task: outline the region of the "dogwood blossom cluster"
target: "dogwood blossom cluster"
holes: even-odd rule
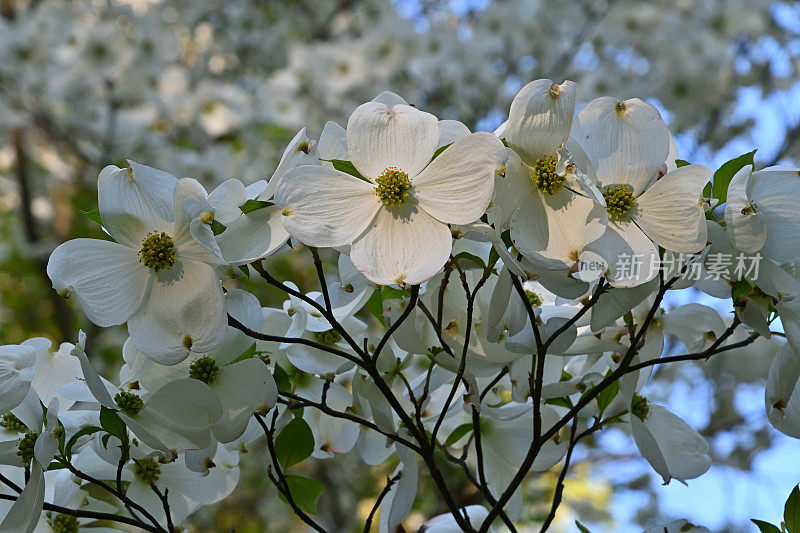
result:
[[[41,337],[0,348],[2,530],[73,532],[97,519],[154,531],[175,531],[195,510],[229,496],[237,488],[239,454],[258,445],[266,446],[265,473],[286,503],[312,530],[326,531],[315,504],[326,486],[296,473],[297,463],[348,454],[387,470],[387,483],[364,520],[367,531],[374,519],[381,531],[395,531],[413,509],[421,475],[431,478],[448,513],[428,520],[425,531],[515,531],[527,501],[523,481],[555,467],[561,474],[542,531],[555,519],[574,449],[606,429],[631,435],[642,457],[665,483],[695,479],[711,467],[710,445],[690,424],[647,397],[654,368],[670,363],[734,357],[743,365],[760,343],[779,343],[765,390],[766,417],[778,431],[800,438],[800,401],[795,391],[800,373],[800,234],[800,169],[781,166],[754,171],[751,153],[716,170],[679,159],[671,134],[657,109],[642,100],[598,97],[576,111],[577,84],[540,79],[527,83],[513,99],[504,124],[495,133],[473,132],[459,121],[440,119],[388,91],[355,108],[344,125],[327,122],[318,140],[299,130],[271,178],[248,185],[232,178],[209,192],[195,178],[181,178],[136,162],[103,168],[97,180],[99,214],[106,239],[71,239],[53,250],[46,270],[57,293],[75,302],[96,326],[128,326],[117,374],[100,375],[82,334],[56,349]],[[286,253],[304,258],[317,272],[318,289],[308,292],[272,271],[272,259]],[[480,503],[464,504],[441,469],[442,458],[458,466]],[[691,290],[721,301],[716,307],[693,303],[670,308],[664,303],[671,291]],[[264,307],[243,280],[271,285],[285,296],[281,307]],[[690,525],[680,520],[654,529],[687,531]],[[674,338],[684,351],[668,351]]]

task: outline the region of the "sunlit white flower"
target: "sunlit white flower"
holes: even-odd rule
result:
[[[549,80],[543,79],[531,82],[522,88],[513,101],[503,136],[512,151],[507,162],[505,175],[497,178],[495,201],[502,211],[501,227],[510,226],[512,240],[516,248],[539,267],[555,270],[571,268],[582,260],[584,246],[602,235],[607,219],[604,209],[585,193],[584,188],[594,197],[599,197],[597,190],[571,160],[563,147],[570,135],[576,99],[576,84],[570,80],[558,85]]]
[[[307,165],[289,170],[279,182],[275,202],[283,208],[284,224],[292,236],[311,246],[335,247],[350,244],[353,264],[372,281],[379,284],[419,284],[433,276],[445,263],[451,248],[451,236],[447,223],[461,224],[474,221],[484,212],[491,198],[495,173],[505,160],[505,150],[497,138],[485,133],[475,133],[452,144],[432,161],[440,136],[437,118],[404,104],[389,105],[373,101],[362,105],[351,115],[347,129],[347,144],[349,160],[365,180],[331,168]]]
[[[658,245],[674,252],[699,253],[706,244],[707,229],[701,200],[703,187],[711,178],[711,170],[701,165],[688,165],[659,176],[670,152],[670,134],[656,107],[637,99],[619,101],[611,97],[601,97],[590,102],[578,114],[574,122],[569,146],[574,157],[584,153],[586,160],[578,163],[598,185],[604,197],[609,220],[605,233],[586,248],[606,260],[607,276],[613,285],[624,286],[638,285],[654,278],[657,273]]]
[[[738,250],[751,253],[760,252],[766,257],[780,264],[800,259],[800,169],[788,167],[772,167],[753,172],[751,165],[745,165],[733,178],[729,184],[725,212],[725,219],[731,239]]]
[[[105,228],[117,242],[91,239],[76,239],[62,244],[51,255],[47,270],[56,290],[65,297],[74,294],[89,319],[103,327],[127,322],[130,334],[139,349],[160,362],[170,364],[184,359],[190,352],[201,353],[211,350],[223,340],[227,325],[223,304],[222,288],[212,265],[222,261],[210,224],[198,223],[197,210],[207,205],[205,192],[195,180],[187,178],[178,181],[167,173],[131,162],[128,168],[107,167],[101,172],[98,182],[99,209]]]
[[[696,478],[706,472],[711,465],[710,446],[700,434],[679,417],[661,406],[649,403],[647,399],[635,394],[630,405],[630,419],[632,434],[641,454],[667,485],[673,478],[684,483],[688,479]]]
[[[224,230],[215,237],[225,263],[229,265],[237,265],[249,263],[267,256],[280,248],[289,238],[280,220],[280,209],[265,199],[267,183],[262,180],[245,187],[241,180],[231,179],[222,183],[208,195],[208,201],[212,209],[213,220],[223,226]]]

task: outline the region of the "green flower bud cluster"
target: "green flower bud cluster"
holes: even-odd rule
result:
[[[530,173],[530,179],[537,187],[541,191],[546,194],[551,195],[555,194],[563,190],[566,180],[566,176],[558,175],[556,171],[556,160],[551,157],[546,157],[537,159]]]
[[[189,373],[190,378],[202,381],[207,384],[212,384],[219,377],[219,367],[214,359],[209,356],[204,356],[197,359],[190,364]]]

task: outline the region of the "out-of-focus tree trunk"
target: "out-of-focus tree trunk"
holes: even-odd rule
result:
[[[16,166],[16,175],[19,189],[21,222],[28,245],[36,252],[35,247],[39,240],[39,233],[33,209],[33,196],[28,164],[25,149],[25,139],[24,132],[20,127],[12,131],[12,142],[15,150]],[[48,294],[59,329],[60,339],[56,339],[58,343],[70,340],[73,336],[71,311],[62,298],[55,291],[49,290]],[[44,258],[36,257],[37,268],[43,278],[45,284],[49,285],[50,281],[46,271],[48,261]]]

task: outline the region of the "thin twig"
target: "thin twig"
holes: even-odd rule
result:
[[[402,471],[400,471],[392,477],[387,476],[386,480],[386,484],[377,498],[367,518],[363,529],[364,533],[369,533],[372,523],[373,518],[379,508],[382,501],[386,495],[390,492],[391,488],[400,478],[402,474]]]
[[[564,487],[564,482],[569,468],[572,455],[575,446],[577,442],[576,436],[577,422],[576,418],[571,425],[570,434],[569,446],[565,457],[563,466],[558,478],[549,512],[541,528],[540,533],[544,533],[548,529],[555,517],[557,509],[561,504]]]
[[[344,358],[357,364],[361,361],[351,354],[340,349],[315,342],[309,339],[305,339],[300,337],[286,337],[267,334],[253,330],[242,324],[236,319],[229,315],[228,320],[229,325],[241,331],[252,338],[259,340],[282,343],[292,343],[306,345]]]
[[[272,465],[268,473],[270,478],[276,486],[284,495],[287,501],[294,512],[302,521],[315,530],[321,533],[325,533],[325,529],[308,516],[298,505],[292,495],[288,483],[279,463],[275,449],[274,442],[274,425],[278,413],[277,410],[273,413],[272,428],[268,427],[260,414],[254,414],[257,421],[262,428],[266,437]],[[278,477],[275,479],[272,474],[273,468]]]
[[[162,493],[155,484],[156,483],[151,483],[150,486],[153,491],[157,496],[161,502],[163,510],[164,510],[167,523],[167,531],[170,533],[174,533],[174,527],[172,519],[171,514],[170,506],[168,500],[168,496],[169,490],[167,486]]]
[[[157,528],[137,519],[115,514],[85,510],[73,509],[45,502],[43,505],[44,510],[72,516],[79,518],[84,518],[98,520],[106,520],[131,525],[142,529],[149,532],[160,533],[165,530]],[[11,495],[0,494],[0,500],[15,501],[19,497]]]
[[[307,407],[311,407],[317,409],[330,416],[350,421],[364,426],[381,434],[394,441],[399,442],[413,450],[417,453],[421,452],[420,448],[412,442],[402,436],[383,430],[374,423],[366,419],[348,412],[337,411],[326,405],[321,404],[299,396],[295,394],[283,391],[279,391],[279,395],[288,399],[279,399],[279,402],[286,404],[288,408],[293,410]]]

